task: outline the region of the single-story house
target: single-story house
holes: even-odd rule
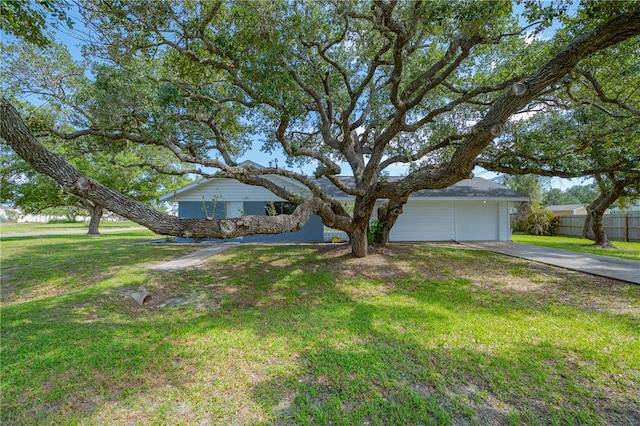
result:
[[[390,233],[390,241],[509,241],[511,237],[509,203],[529,200],[524,196],[496,183],[478,177],[461,181],[450,187],[438,190],[423,190],[412,194]],[[203,217],[230,218],[245,215],[258,215],[290,213],[294,207],[263,187],[247,185],[231,178],[221,177],[198,180],[162,196],[161,201],[178,203],[178,216],[193,218]],[[324,241],[325,229],[319,217],[314,214],[300,231],[274,235],[256,235],[242,237],[243,242]],[[268,175],[268,179],[304,197],[310,195],[310,191],[303,185],[294,180],[282,176]],[[348,208],[354,204],[354,197],[342,192],[323,178],[320,182],[328,193]],[[353,177],[340,177],[346,184],[353,183]],[[388,177],[389,181],[402,177]],[[261,167],[253,162],[253,167]]]
[[[545,208],[544,210],[551,211],[555,216],[578,215],[586,215],[587,211],[586,206],[581,204],[572,204],[570,205],[552,205]],[[607,209],[604,214],[609,214],[611,210]]]

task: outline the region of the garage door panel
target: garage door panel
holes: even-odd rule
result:
[[[403,207],[403,214],[399,217],[390,234],[390,241],[443,241],[455,239],[455,227],[454,202],[418,202],[409,203]]]
[[[470,201],[464,201],[462,202],[456,202],[455,218],[456,222],[456,240],[461,241],[493,241],[498,239],[498,203],[494,202]]]

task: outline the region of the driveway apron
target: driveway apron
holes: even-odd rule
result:
[[[623,259],[607,256],[595,255],[551,248],[510,242],[485,243],[479,242],[467,244],[473,247],[511,256],[582,272],[637,284],[640,284],[640,261]]]

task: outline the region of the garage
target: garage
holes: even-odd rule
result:
[[[403,214],[399,217],[390,234],[390,241],[446,241],[450,240],[463,241],[508,241],[510,238],[509,207],[507,202],[462,200],[454,201],[410,200],[403,209]]]

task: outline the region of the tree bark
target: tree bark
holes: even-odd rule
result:
[[[609,177],[609,182],[611,186],[607,188],[602,182],[602,178],[595,176],[599,184],[601,193],[597,199],[587,206],[587,215],[583,229],[582,236],[595,242],[593,244],[603,247],[613,247],[605,232],[602,224],[604,215],[607,209],[619,198],[625,194],[625,181],[618,181],[612,176]]]
[[[378,208],[378,220],[381,225],[380,232],[375,235],[375,239],[374,241],[376,245],[385,246],[389,239],[390,232],[399,217],[403,211],[403,207],[407,200],[387,200],[382,206]]]
[[[583,230],[583,236],[588,239],[594,241],[594,244],[602,247],[613,247],[605,232],[602,224],[604,211],[594,210],[590,210],[587,207],[587,216]]]
[[[99,226],[101,218],[103,214],[103,210],[102,206],[96,205],[89,209],[91,215],[89,224],[88,235],[99,235]]]
[[[353,257],[362,258],[368,256],[368,237],[367,233],[368,227],[368,223],[364,221],[364,226],[361,224],[352,231],[348,233],[351,243]]]
[[[80,197],[142,225],[159,234],[192,238],[232,238],[245,235],[266,234],[277,234],[300,230],[308,220],[312,211],[318,211],[323,217],[329,213],[324,202],[318,198],[309,199],[300,204],[292,215],[266,216],[246,216],[238,218],[210,219],[179,218],[162,213],[143,203],[134,200],[108,188],[96,181],[81,174],[60,156],[49,151],[36,139],[26,126],[18,112],[8,100],[0,95],[0,138],[4,139],[11,147],[37,171],[51,177],[69,193]],[[332,217],[336,224],[343,224],[344,220],[339,217]]]

